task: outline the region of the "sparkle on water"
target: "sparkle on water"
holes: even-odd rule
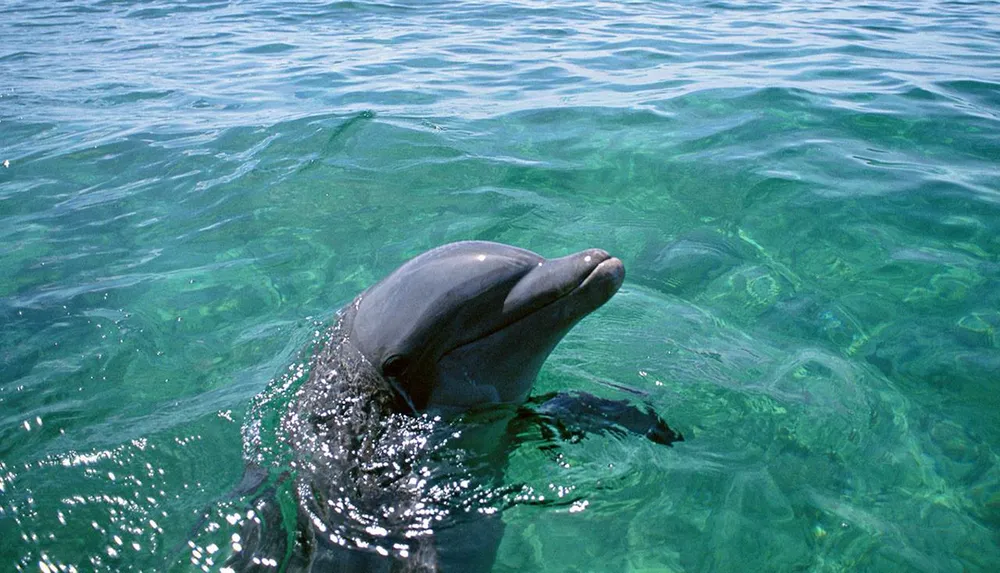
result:
[[[93,0],[65,3],[9,0],[0,19],[0,458],[0,562],[21,571],[224,570],[230,554],[244,550],[242,523],[261,519],[235,490],[247,459],[286,465],[278,420],[305,371],[305,349],[327,328],[337,308],[411,256],[448,241],[475,239],[509,242],[552,258],[596,246],[623,260],[629,276],[617,297],[570,333],[542,370],[538,390],[577,389],[651,405],[687,440],[667,449],[636,436],[596,435],[548,450],[530,435],[511,455],[499,490],[458,478],[456,490],[494,496],[468,502],[501,513],[506,526],[495,571],[1000,571],[1000,341],[1000,5],[994,1],[837,2],[688,0],[676,2],[416,2]],[[260,566],[280,569],[283,556],[260,557]],[[379,538],[375,530],[356,532],[358,540]]]

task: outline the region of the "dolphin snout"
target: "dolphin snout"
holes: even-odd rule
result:
[[[576,290],[586,292],[593,292],[599,300],[598,305],[602,304],[612,297],[623,283],[625,276],[625,270],[623,262],[616,257],[612,257],[603,251],[599,251],[606,257],[597,264]]]

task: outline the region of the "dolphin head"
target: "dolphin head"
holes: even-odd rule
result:
[[[459,410],[486,403],[520,402],[526,399],[540,367],[557,343],[580,320],[612,297],[624,279],[623,262],[600,249],[591,249],[550,261],[530,251],[498,243],[470,241],[443,245],[414,258],[357,297],[349,339],[396,389],[404,406],[414,410]]]

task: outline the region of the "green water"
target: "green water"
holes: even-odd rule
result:
[[[537,390],[579,389],[642,402],[632,394],[611,391],[607,382],[636,389],[687,441],[668,449],[638,438],[600,435],[560,447],[560,458],[523,446],[512,455],[506,479],[550,496],[573,495],[573,506],[516,505],[509,510],[495,571],[996,571],[1000,563],[1000,8],[997,2],[815,2],[543,3],[85,2],[53,5],[13,0],[0,18],[0,163],[0,274],[0,569],[154,570],[219,569],[245,500],[226,497],[243,473],[243,428],[255,422],[251,401],[288,368],[340,306],[409,257],[461,238],[502,241],[555,257],[596,245],[623,259],[629,275],[618,296],[569,334],[542,371]]]

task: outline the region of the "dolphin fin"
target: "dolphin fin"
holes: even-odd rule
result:
[[[684,440],[683,436],[674,430],[648,405],[642,409],[625,400],[614,400],[603,398],[584,392],[575,391],[550,393],[530,398],[518,416],[521,420],[533,420],[539,423],[543,436],[549,439],[556,438],[569,441],[577,441],[589,433],[608,433],[621,435],[628,433],[644,436],[652,442],[667,446]]]

